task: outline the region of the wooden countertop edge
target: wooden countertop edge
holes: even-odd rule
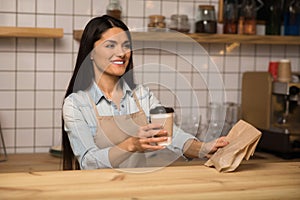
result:
[[[237,199],[299,199],[300,195],[299,184],[300,166],[300,162],[277,162],[272,163],[252,163],[242,164],[236,172],[228,173],[219,173],[215,169],[204,166],[174,166],[162,168],[155,171],[143,168],[138,171],[130,171],[130,168],[122,169],[81,170],[65,171],[14,173],[0,173],[0,190],[2,199],[73,199],[73,200],[86,198],[89,199],[222,199],[226,200]]]
[[[49,153],[23,153],[21,154],[8,154],[8,160],[6,161],[0,162],[0,173],[29,172],[36,171],[57,171],[62,170],[62,158],[57,157],[53,156]],[[242,162],[242,164],[251,163],[257,163],[278,162],[300,162],[300,158],[298,158],[287,160],[274,156],[274,155],[262,152],[255,152],[254,156],[250,160]],[[179,158],[169,166],[188,166],[203,165],[206,160],[198,159],[194,159],[191,161],[187,161],[183,158]]]

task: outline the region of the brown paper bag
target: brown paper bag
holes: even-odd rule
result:
[[[253,154],[261,136],[261,132],[254,127],[248,123],[242,120],[241,120],[235,124],[230,131],[226,137],[230,144],[222,148],[218,149],[204,165],[209,167],[213,166],[220,172],[230,172],[235,170],[239,165],[243,159],[248,160]]]

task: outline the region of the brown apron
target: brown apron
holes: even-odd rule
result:
[[[133,93],[134,100],[139,110],[138,112],[132,114],[111,116],[100,116],[96,107],[95,103],[91,100],[91,102],[95,111],[98,123],[97,131],[94,138],[96,145],[100,148],[105,148],[114,146],[120,143],[126,139],[132,136],[136,136],[138,131],[139,127],[147,124],[147,119],[145,114],[143,110],[140,105],[135,93]],[[147,165],[146,162],[145,154],[136,152],[131,154],[130,157],[123,162],[118,166],[121,168],[125,168],[144,167]]]

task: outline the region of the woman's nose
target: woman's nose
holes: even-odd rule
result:
[[[122,57],[126,54],[126,50],[121,46],[120,46],[116,48],[116,50],[115,54],[120,57]]]

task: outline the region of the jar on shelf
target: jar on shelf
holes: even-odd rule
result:
[[[198,33],[216,33],[217,31],[217,24],[215,10],[214,6],[210,5],[199,5],[198,12],[197,14],[195,28],[196,28],[195,32]]]
[[[224,1],[223,14],[223,33],[226,34],[236,34],[238,29],[238,1],[236,0],[226,0]]]
[[[160,15],[150,15],[149,17],[148,30],[151,31],[165,31],[164,28],[166,28],[165,17],[166,16]]]
[[[106,9],[107,15],[108,15],[115,18],[120,20],[121,18],[122,8],[120,3],[119,0],[110,0],[110,3],[108,5]]]
[[[240,13],[238,29],[238,33],[241,34],[255,35],[256,33],[256,18],[257,12],[256,1],[254,0],[243,0]]]
[[[188,16],[186,15],[172,15],[171,17],[171,21],[169,27],[171,30],[175,30],[179,32],[188,33],[190,30],[190,24],[188,18]]]

